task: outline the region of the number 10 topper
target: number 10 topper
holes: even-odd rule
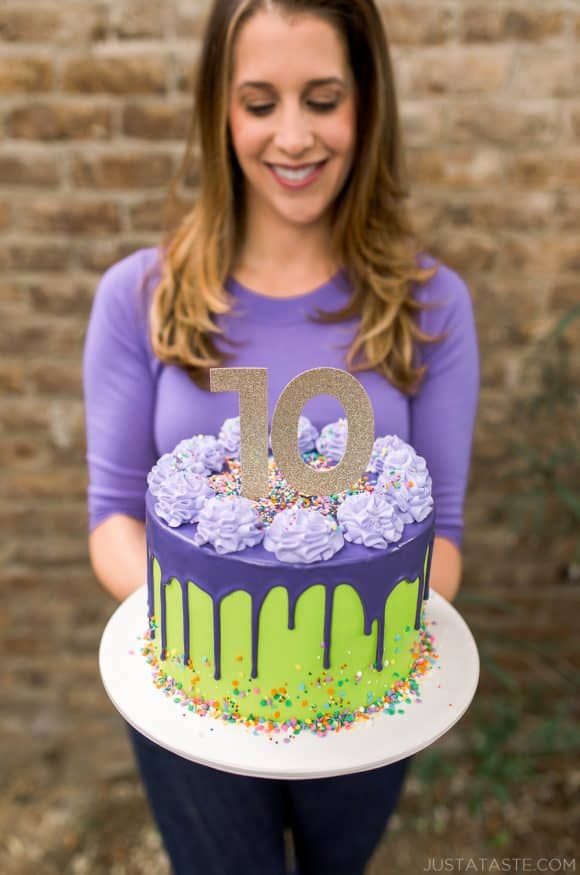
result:
[[[369,396],[359,381],[346,371],[334,368],[322,367],[304,371],[290,381],[279,396],[272,419],[271,440],[273,455],[279,471],[288,484],[301,494],[322,496],[333,495],[347,489],[358,481],[368,466],[374,443],[374,414]],[[210,388],[212,392],[239,392],[241,460],[241,493],[245,498],[256,499],[268,494],[268,400],[266,368],[234,368],[210,368]],[[337,465],[328,470],[317,470],[303,461],[299,450],[297,437],[299,420],[304,405],[318,394],[327,394],[336,398],[343,406],[348,424],[348,439],[343,457]]]

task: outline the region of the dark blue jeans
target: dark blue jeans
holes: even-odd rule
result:
[[[370,771],[337,777],[297,781],[246,777],[227,773],[190,762],[156,745],[128,725],[130,736],[152,810],[176,875],[286,875],[284,829],[289,825],[293,834],[298,867],[296,875],[363,875],[364,870],[380,840],[390,816],[396,805],[411,758]]]

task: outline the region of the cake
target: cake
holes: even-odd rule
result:
[[[325,497],[300,495],[287,484],[269,456],[269,494],[255,502],[240,496],[239,418],[227,420],[217,436],[199,435],[184,441],[161,458],[149,474],[146,501],[146,532],[148,556],[148,627],[142,652],[152,667],[156,685],[187,710],[229,722],[243,723],[257,733],[283,733],[290,738],[307,729],[321,735],[347,727],[381,710],[393,714],[419,694],[419,680],[436,658],[422,613],[427,594],[434,530],[434,513],[430,479],[424,459],[396,435],[377,438],[367,472],[347,492]],[[348,435],[345,419],[328,425],[319,432],[306,417],[300,417],[299,446],[305,462],[325,470],[341,458]]]

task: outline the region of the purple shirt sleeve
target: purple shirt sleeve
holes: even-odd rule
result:
[[[154,368],[147,346],[145,315],[140,307],[136,287],[144,273],[143,256],[141,250],[113,265],[103,276],[96,290],[84,348],[83,373],[89,478],[89,527],[90,531],[113,513],[122,513],[140,520],[145,520],[144,501],[147,474],[158,458],[153,438],[155,382]]]
[[[460,548],[463,532],[463,507],[468,478],[473,434],[479,391],[479,358],[475,322],[470,294],[464,282],[455,272],[444,265],[440,265],[438,272],[432,281],[418,292],[417,299],[426,302],[433,308],[421,313],[420,326],[431,335],[445,333],[443,342],[422,346],[421,359],[428,367],[421,390],[411,403],[411,442],[419,454],[425,457],[433,482],[433,493],[436,516],[436,534],[447,538]]]

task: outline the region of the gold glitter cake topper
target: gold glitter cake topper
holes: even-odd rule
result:
[[[243,474],[241,494],[246,498],[257,499],[268,492],[268,413],[267,368],[211,368],[210,373],[210,388],[212,392],[239,392],[240,428],[240,460]]]
[[[277,467],[288,484],[301,494],[327,496],[342,492],[357,482],[368,466],[374,443],[374,415],[370,399],[361,383],[349,373],[340,369],[321,367],[302,372],[290,381],[280,395],[273,414],[271,434],[272,448]],[[240,393],[240,427],[242,482],[242,495],[251,499],[258,499],[268,491],[267,368],[219,368],[210,370],[210,391],[235,391]],[[300,453],[297,439],[299,418],[305,404],[318,394],[326,394],[336,398],[344,408],[348,424],[348,436],[344,454],[338,465],[326,470],[318,470],[304,462]]]

